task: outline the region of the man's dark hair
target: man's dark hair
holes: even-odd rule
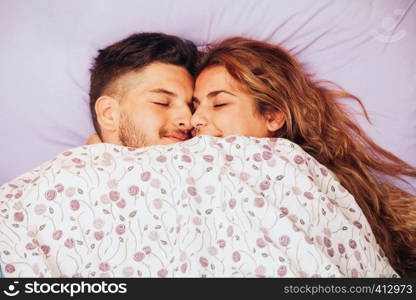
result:
[[[99,136],[102,138],[101,131],[97,119],[97,115],[95,109],[95,104],[97,100],[106,90],[111,84],[121,76],[131,71],[138,71],[152,63],[157,62],[165,63],[183,67],[194,77],[196,70],[196,63],[198,56],[198,52],[196,46],[191,42],[172,35],[160,33],[138,33],[130,36],[118,42],[98,51],[99,53],[95,59],[91,69],[90,88],[89,96],[90,100],[90,106],[94,127]]]

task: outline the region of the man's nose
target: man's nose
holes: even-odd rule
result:
[[[190,109],[182,109],[184,110],[179,111],[175,120],[175,124],[177,125],[179,129],[187,131],[189,131],[192,129],[191,120],[192,113],[191,113]]]

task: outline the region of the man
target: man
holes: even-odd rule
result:
[[[193,79],[198,52],[194,44],[174,36],[158,33],[141,33],[135,34],[100,51],[91,69],[90,98],[90,106],[94,127],[99,137],[103,142],[138,148],[152,145],[167,144],[186,140],[189,136],[191,128],[190,119],[192,114],[191,107],[193,88]],[[89,142],[94,142],[94,137]]]

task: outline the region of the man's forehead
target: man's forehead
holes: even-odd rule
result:
[[[193,85],[192,79],[189,73],[182,67],[171,65],[158,63],[154,63],[140,70],[129,71],[118,78],[115,83],[115,89],[119,91],[123,94],[129,91],[140,89],[144,92],[156,94],[162,94],[173,97],[178,96],[179,93],[188,92],[192,93]]]

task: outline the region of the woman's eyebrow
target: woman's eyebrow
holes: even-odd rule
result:
[[[213,98],[217,96],[218,94],[223,93],[228,94],[232,96],[236,97],[236,95],[228,91],[224,90],[215,90],[217,91],[213,91],[209,93],[208,92],[207,98]]]

